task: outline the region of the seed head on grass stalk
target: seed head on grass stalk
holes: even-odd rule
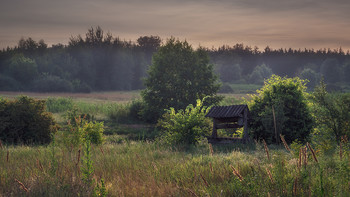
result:
[[[340,160],[342,160],[343,151],[342,148],[342,142],[340,142],[339,147],[339,152]]]
[[[299,153],[298,166],[299,171],[300,170],[302,163],[302,157],[303,149],[304,148],[300,147]]]
[[[241,181],[243,181],[243,177],[240,175],[239,171],[235,169],[231,164],[230,166],[233,171],[233,174],[237,177],[239,177],[237,178]]]
[[[206,187],[209,187],[209,184],[208,183],[202,174],[200,172],[200,175]]]
[[[282,135],[280,133],[280,137],[282,141],[285,148],[290,152],[291,152],[291,151],[287,143]]]
[[[266,169],[267,173],[270,180],[272,184],[274,184],[274,180],[270,171],[267,167]]]
[[[298,178],[296,177],[293,184],[293,195],[296,196],[298,195],[298,186],[297,188],[298,184]]]
[[[29,191],[25,185],[17,179],[15,177],[15,180],[21,187],[27,194]]]
[[[264,139],[263,140],[264,148],[267,155],[268,160],[270,160],[269,151],[266,143]]]
[[[307,165],[307,160],[308,162],[307,157],[307,148],[306,145],[303,149],[303,152],[304,164],[305,169]]]
[[[209,143],[210,156],[213,156],[214,152],[212,145],[212,144]]]
[[[307,142],[307,145],[311,152],[313,157],[316,162],[317,164],[318,162],[315,152],[312,148],[310,144]]]

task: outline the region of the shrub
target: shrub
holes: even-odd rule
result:
[[[220,93],[234,93],[234,91],[230,85],[228,84],[223,84],[220,89],[219,92]]]
[[[90,93],[92,91],[91,87],[86,84],[85,82],[81,82],[80,80],[74,80],[72,81],[73,91],[75,92]]]
[[[130,117],[135,120],[143,120],[142,117],[142,112],[145,106],[145,103],[141,100],[134,100],[129,107],[129,109]]]
[[[56,76],[46,75],[38,79],[33,82],[33,89],[34,91],[43,92],[72,92],[73,88],[72,84],[68,81],[60,78],[61,77]]]
[[[307,140],[313,126],[313,120],[308,106],[306,97],[307,95],[306,91],[305,81],[298,78],[284,78],[274,75],[271,78],[265,81],[265,85],[259,90],[257,90],[258,95],[253,95],[249,104],[250,110],[250,134],[256,139],[265,139],[267,143],[279,142],[279,135],[282,134],[287,142],[290,143],[296,140],[303,142]]]
[[[51,113],[46,112],[45,107],[45,101],[41,100],[35,100],[26,96],[22,96],[17,99],[13,101],[11,101],[4,99],[0,99],[0,139],[5,142],[10,143],[17,144],[22,143],[29,144],[27,143],[42,144],[49,143],[51,140],[51,134],[57,131],[57,126],[53,118]]]
[[[210,133],[211,128],[209,119],[204,116],[208,113],[210,107],[203,107],[203,101],[197,99],[197,103],[195,107],[191,104],[187,106],[185,110],[180,110],[176,113],[174,108],[170,108],[162,117],[158,122],[158,126],[161,128],[162,132],[161,141],[169,145],[178,145],[195,144],[199,142],[202,138]]]
[[[20,82],[17,81],[13,78],[9,76],[3,75],[0,74],[0,91],[17,91],[22,89],[22,87],[20,83]]]
[[[63,131],[61,141],[62,144],[69,148],[77,147],[81,145],[86,141],[90,141],[91,143],[99,145],[103,143],[104,139],[103,138],[104,126],[104,122],[98,122],[92,121],[93,117],[88,114],[81,114],[75,107],[70,111],[68,111],[66,116],[68,123],[67,128]]]
[[[311,98],[313,102],[312,109],[315,116],[316,127],[313,138],[314,142],[319,145],[324,149],[330,149],[335,148],[335,145],[339,144],[343,136],[350,136],[350,93],[328,93],[326,90],[326,86],[322,80],[320,84],[316,88]]]

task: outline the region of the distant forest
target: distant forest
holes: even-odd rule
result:
[[[144,89],[142,79],[147,76],[147,70],[152,60],[152,56],[162,44],[162,39],[158,36],[140,36],[136,42],[122,40],[118,37],[114,37],[99,27],[89,29],[84,38],[80,35],[71,37],[68,45],[57,44],[50,47],[42,40],[36,41],[31,38],[21,38],[16,46],[12,48],[8,47],[0,51],[0,91],[7,91],[65,92],[88,92],[92,91],[133,90]],[[220,80],[223,84],[222,91],[230,92],[230,84],[262,84],[264,79],[274,74],[291,77],[298,76],[303,79],[309,79],[308,87],[312,90],[319,81],[323,77],[329,88],[338,91],[349,91],[350,83],[350,51],[345,52],[341,49],[322,49],[318,50],[310,49],[272,49],[268,46],[263,50],[241,44],[230,46],[226,45],[218,48],[205,49],[208,53]]]

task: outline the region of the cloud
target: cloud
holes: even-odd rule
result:
[[[9,45],[15,45],[21,36],[29,36],[35,39],[44,39],[48,44],[67,43],[71,35],[85,34],[89,27],[99,25],[106,31],[110,32],[116,37],[129,40],[136,40],[139,36],[148,35],[158,35],[165,39],[172,36],[187,40],[195,45],[213,46],[217,47],[224,44],[244,43],[250,45],[262,47],[269,45],[277,48],[284,47],[305,48],[328,47],[333,48],[341,46],[346,49],[350,49],[348,38],[350,31],[350,3],[344,0],[263,0],[181,0],[177,1],[169,0],[64,0],[57,1],[46,0],[4,0],[0,9],[0,49]]]

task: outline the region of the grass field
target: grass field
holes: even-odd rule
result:
[[[105,143],[99,146],[93,145],[90,153],[91,159],[87,158],[84,146],[72,147],[64,145],[64,139],[58,131],[55,142],[45,146],[13,146],[4,144],[0,146],[0,196],[91,196],[94,187],[104,179],[104,187],[107,191],[107,196],[350,196],[350,154],[345,149],[339,149],[334,152],[325,154],[304,145],[293,145],[291,153],[282,146],[266,146],[262,143],[254,142],[246,144],[212,145],[203,140],[198,146],[170,148],[160,145],[155,139],[158,133],[154,129],[152,125],[146,125],[135,122],[125,122],[111,119],[109,113],[116,113],[120,116],[127,112],[125,106],[129,105],[132,100],[140,98],[139,92],[106,92],[86,94],[47,94],[0,92],[0,96],[10,98],[23,94],[40,99],[53,99],[53,109],[58,110],[53,114],[60,124],[64,125],[66,120],[64,114],[75,105],[83,112],[93,114],[96,120],[105,122]],[[242,98],[249,98],[244,94],[223,94],[225,98],[222,105],[239,104],[243,102]],[[91,177],[94,181],[93,187],[86,183],[84,169],[89,160],[92,165]]]

